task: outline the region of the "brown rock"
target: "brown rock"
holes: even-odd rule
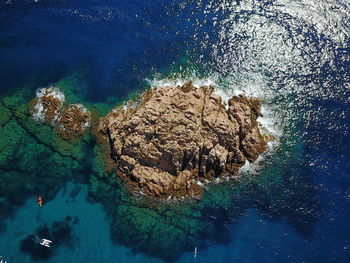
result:
[[[90,124],[91,114],[80,104],[71,104],[64,108],[58,120],[57,126],[58,128],[58,132],[63,138],[68,139],[73,139],[81,135],[83,135],[87,128]]]
[[[56,112],[61,108],[62,104],[62,102],[57,98],[52,97],[54,96],[43,96],[42,99],[42,103],[45,109],[46,109],[45,113],[45,117],[50,120],[53,120],[55,117],[57,113]]]
[[[64,102],[64,95],[56,87],[50,86],[46,88],[41,88],[37,90],[36,94],[36,98],[29,103],[29,109],[30,113],[34,118],[34,119],[42,121],[47,123],[51,125],[54,125],[56,121]]]
[[[203,182],[224,175],[237,175],[238,170],[247,160],[253,162],[266,148],[266,141],[261,134],[256,120],[260,113],[260,100],[241,95],[232,97],[229,101],[229,109],[227,110],[222,102],[221,97],[214,93],[214,86],[205,86],[196,88],[189,82],[181,86],[175,87],[163,87],[147,91],[141,98],[141,103],[133,108],[127,109],[120,108],[116,109],[100,120],[99,133],[109,145],[111,149],[111,157],[114,161],[118,176],[124,179],[134,191],[141,191],[146,194],[162,198],[190,196],[200,196],[202,190],[199,182]]]

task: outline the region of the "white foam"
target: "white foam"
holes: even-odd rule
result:
[[[250,174],[257,174],[263,167],[263,162],[265,158],[264,154],[266,154],[266,152],[262,154],[261,154],[255,162],[251,163],[247,160],[246,161],[244,165],[244,166],[241,167],[239,171],[241,175]]]
[[[215,94],[219,95],[222,99],[222,101],[226,108],[227,110],[229,107],[228,103],[229,99],[233,96],[229,96],[229,94],[225,91],[222,89],[216,88],[214,91]]]
[[[196,181],[196,185],[197,184],[202,187],[203,185],[203,183],[199,181]]]
[[[261,109],[262,117],[258,117],[257,121],[259,122],[260,131],[262,135],[269,134],[274,135],[274,140],[267,143],[267,149],[263,153],[259,155],[258,159],[251,163],[247,160],[244,166],[240,168],[239,172],[243,175],[246,174],[253,175],[259,173],[265,165],[267,163],[265,162],[266,158],[274,154],[278,148],[280,144],[280,140],[283,134],[282,131],[283,127],[282,126],[281,121],[275,113],[266,105],[262,105]]]
[[[184,78],[173,78],[175,79],[167,78],[159,78],[155,77],[154,79],[146,79],[146,81],[150,84],[152,88],[167,87],[180,86],[189,81],[192,81],[193,86],[197,88],[204,86],[215,86],[215,82],[213,79],[209,78],[199,78],[195,77],[186,79]]]

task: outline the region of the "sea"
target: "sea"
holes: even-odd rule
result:
[[[0,0],[0,98],[29,83],[34,97],[36,89],[58,81],[74,72],[84,72],[84,99],[93,104],[107,101],[111,104],[125,101],[134,93],[153,86],[181,83],[188,80],[216,85],[223,97],[243,93],[260,98],[264,107],[262,123],[284,142],[297,142],[303,150],[302,156],[288,176],[297,177],[296,184],[306,184],[305,191],[279,203],[282,209],[293,215],[270,216],[254,205],[245,207],[240,217],[225,223],[229,239],[223,242],[213,239],[206,240],[206,247],[199,247],[196,255],[186,249],[174,262],[180,263],[194,262],[219,263],[350,263],[350,1],[344,0],[127,0]],[[47,262],[54,263],[166,262],[166,260],[112,241],[110,231],[111,219],[102,204],[89,200],[88,186],[80,181],[73,180],[62,187],[55,196],[38,209],[35,195],[28,197],[25,203],[18,205],[10,216],[0,216],[0,258],[9,263]],[[74,242],[58,248],[51,257],[37,259],[21,249],[21,240],[44,224],[50,224],[62,218],[74,220]],[[274,152],[281,151],[280,143],[271,146],[269,158],[274,158]],[[248,165],[245,170],[259,173],[259,169]],[[298,206],[312,201],[315,206]]]

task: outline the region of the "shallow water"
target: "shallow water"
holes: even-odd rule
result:
[[[0,93],[2,97],[23,85],[29,86],[33,94],[36,88],[55,82],[77,70],[85,72],[86,89],[79,91],[84,99],[91,102],[108,101],[112,104],[122,100],[148,83],[155,84],[170,78],[183,79],[205,79],[218,85],[226,94],[247,93],[261,98],[269,112],[268,125],[280,132],[288,144],[299,143],[303,149],[301,159],[284,176],[292,179],[288,186],[275,191],[290,191],[290,197],[279,201],[274,214],[253,202],[243,210],[242,215],[224,223],[230,238],[224,242],[218,239],[206,240],[207,246],[200,247],[196,262],[348,262],[350,258],[350,169],[349,165],[350,89],[350,27],[350,7],[348,1],[287,1],[204,1],[96,1],[12,1],[0,2]],[[0,254],[9,262],[35,262],[27,254],[19,252],[20,240],[40,226],[70,216],[80,218],[73,230],[74,245],[59,247],[47,262],[161,262],[161,260],[141,253],[133,254],[130,249],[113,243],[110,237],[110,219],[100,204],[86,202],[87,188],[83,184],[77,197],[72,201],[68,194],[74,185],[70,184],[40,209],[36,206],[35,196],[28,199],[25,204],[16,208],[14,215],[2,219],[0,231]],[[177,262],[194,262],[193,255],[185,251]],[[89,175],[82,172],[79,176],[84,178]],[[255,197],[258,203],[260,195],[256,192]]]
[[[44,207],[33,206],[36,202],[35,198],[29,199],[25,205],[19,209],[14,217],[9,219],[4,222],[6,231],[3,234],[0,245],[2,248],[6,248],[7,260],[10,262],[32,262],[32,259],[25,253],[18,254],[21,244],[12,240],[21,240],[30,233],[34,233],[39,226],[64,219],[68,216],[79,219],[74,226],[73,235],[73,244],[59,248],[48,262],[65,262],[69,259],[75,262],[86,262],[86,258],[91,259],[91,262],[109,262],[118,257],[118,262],[139,262],[143,260],[143,255],[132,255],[131,251],[125,247],[116,247],[111,243],[109,229],[110,220],[106,215],[101,205],[87,202],[87,187],[84,185],[78,185],[81,189],[76,197],[70,197],[70,193],[76,185],[69,184],[57,194],[57,198],[47,203]],[[159,262],[159,260],[154,260],[154,262]]]

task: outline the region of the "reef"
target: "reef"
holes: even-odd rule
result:
[[[126,182],[132,191],[147,195],[164,198],[200,197],[202,193],[202,185],[217,178],[237,176],[239,170],[247,161],[253,162],[266,150],[267,142],[272,136],[262,136],[257,119],[261,114],[260,109],[261,105],[260,100],[242,95],[229,98],[227,108],[220,96],[216,94],[213,86],[194,87],[191,81],[179,86],[167,86],[148,90],[140,98],[138,102],[126,108],[122,107],[116,108],[100,121],[99,128],[99,135],[104,136],[110,147],[110,157],[114,162],[116,174]]]

